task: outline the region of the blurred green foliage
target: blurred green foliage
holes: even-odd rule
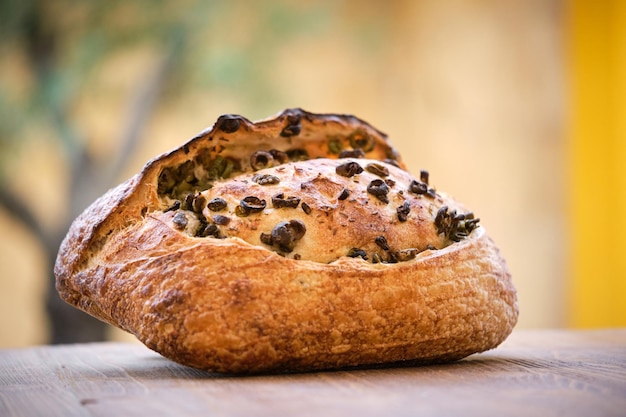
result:
[[[0,4],[0,154],[0,205],[27,226],[41,241],[49,259],[51,272],[57,248],[70,222],[85,206],[113,184],[137,145],[145,137],[142,133],[157,107],[190,94],[202,94],[236,98],[240,114],[266,116],[275,112],[293,97],[289,80],[282,80],[274,75],[276,61],[298,60],[310,52],[293,46],[304,39],[308,45],[331,32],[354,38],[349,47],[382,48],[380,25],[372,25],[372,15],[364,19],[352,19],[358,14],[355,1],[294,2],[283,0],[262,1],[188,0],[179,1],[147,0],[126,1],[122,0],[2,0]],[[128,96],[137,103],[130,103],[127,120],[111,120],[111,123],[126,124],[120,130],[122,138],[113,138],[116,147],[113,155],[98,156],[102,161],[95,161],[89,144],[92,140],[75,114],[78,103],[84,102],[95,76],[111,56],[122,51],[132,51],[138,46],[148,46],[160,56]],[[41,132],[60,150],[69,177],[66,218],[59,219],[53,230],[47,230],[26,202],[11,189],[11,175],[15,175],[14,155]],[[102,338],[101,333],[89,334],[90,323],[68,324],[70,312],[62,309],[51,286],[48,303],[55,342],[67,342],[82,334],[80,341]],[[88,97],[93,104],[101,97]],[[40,180],[46,186],[45,173]]]
[[[4,155],[10,143],[28,138],[20,134],[25,125],[34,121],[45,124],[71,155],[83,141],[66,114],[91,74],[111,53],[138,43],[156,44],[165,54],[175,54],[175,63],[164,80],[162,100],[194,90],[226,90],[238,95],[247,107],[277,110],[271,106],[281,95],[281,86],[272,85],[267,74],[271,71],[277,45],[299,36],[314,36],[336,23],[334,14],[342,2],[317,2],[303,7],[291,2],[275,1],[262,2],[190,1],[176,3],[156,0],[121,1],[35,0],[6,0],[0,3],[0,55],[3,61],[12,59],[8,54],[21,53],[27,63],[25,76],[33,81],[20,98],[9,92],[13,80],[5,78],[0,79],[0,145]],[[242,21],[242,26],[231,27],[238,19]]]

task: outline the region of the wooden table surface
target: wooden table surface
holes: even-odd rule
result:
[[[182,416],[414,416],[626,416],[626,329],[583,331],[549,330],[517,330],[498,349],[451,364],[417,367],[406,367],[266,376],[238,377],[212,374],[180,366],[137,344],[111,343],[47,346],[0,351],[0,416]]]

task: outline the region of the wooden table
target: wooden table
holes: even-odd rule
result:
[[[177,365],[138,344],[112,343],[48,346],[11,350],[0,350],[0,416],[151,416],[324,416],[567,416],[626,416],[626,329],[585,331],[545,330],[517,331],[498,349],[451,364],[420,367],[407,367],[267,376],[239,377],[211,374]]]

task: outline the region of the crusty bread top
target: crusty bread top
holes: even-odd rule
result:
[[[212,128],[203,132],[182,146],[149,162],[140,173],[99,199],[76,220],[61,248],[56,268],[59,275],[70,275],[87,266],[112,235],[150,214],[173,221],[179,205],[187,223],[182,231],[192,235],[207,223],[214,224],[216,214],[219,232],[205,234],[210,237],[236,237],[292,257],[329,262],[345,255],[362,257],[371,261],[396,261],[397,255],[402,259],[417,251],[445,246],[450,239],[433,224],[439,208],[447,206],[453,214],[461,208],[457,203],[431,188],[411,192],[412,182],[424,187],[428,184],[412,177],[404,169],[404,164],[384,134],[354,116],[314,114],[292,108],[274,118],[254,123],[240,116],[221,116]],[[288,253],[277,243],[265,238],[266,245],[260,241],[262,234],[270,235],[285,212],[289,212],[289,220],[305,221],[306,237]],[[264,200],[265,209],[247,216],[242,202],[247,196]],[[213,211],[206,207],[189,207],[199,200],[205,204],[218,197],[227,199],[227,211]],[[337,173],[340,165],[357,164],[359,173]],[[290,208],[293,196],[301,201],[295,209]],[[271,184],[278,177],[280,184]],[[401,207],[407,201],[410,207]]]

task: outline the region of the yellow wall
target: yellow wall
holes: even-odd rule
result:
[[[571,324],[578,327],[626,326],[626,2],[619,0],[596,1],[574,0],[571,4],[568,32],[570,39],[571,77],[571,181],[572,211],[569,227],[572,255],[572,287],[570,317]]]

